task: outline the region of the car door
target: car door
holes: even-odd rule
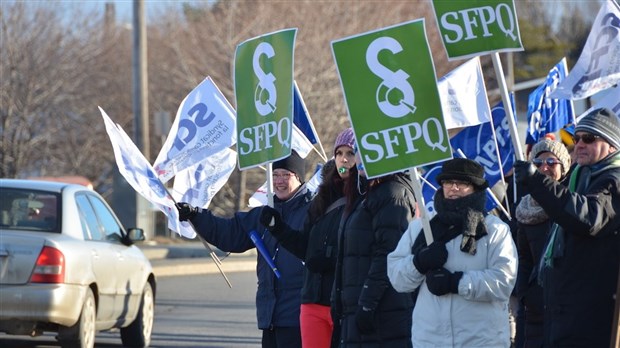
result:
[[[103,227],[105,238],[116,259],[115,281],[116,281],[115,289],[116,291],[114,300],[115,314],[119,319],[123,320],[126,314],[135,312],[139,306],[142,291],[146,277],[144,260],[137,258],[136,253],[140,251],[134,246],[128,246],[122,243],[122,228],[115,216],[104,202],[100,198],[93,196],[88,196]]]
[[[92,271],[95,276],[98,293],[98,306],[97,317],[98,321],[110,321],[116,318],[115,299],[117,295],[117,283],[116,279],[117,257],[114,250],[106,240],[104,227],[97,215],[89,197],[92,195],[85,193],[76,194],[76,201],[78,208],[82,225],[85,242],[90,251],[91,263]]]

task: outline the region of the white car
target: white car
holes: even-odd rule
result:
[[[96,331],[119,328],[123,345],[127,347],[147,347],[150,342],[154,318],[156,282],[150,262],[132,242],[145,239],[143,230],[135,228],[126,231],[106,202],[98,193],[84,186],[64,183],[28,180],[0,179],[0,333],[35,336],[48,331],[57,332],[57,338],[62,347],[93,347]]]

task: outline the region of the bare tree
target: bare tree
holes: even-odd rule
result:
[[[295,52],[295,77],[326,151],[331,152],[331,143],[339,131],[350,126],[337,73],[331,51],[332,40],[418,18],[425,18],[427,31],[437,70],[438,76],[445,74],[459,63],[449,64],[438,34],[429,3],[425,1],[274,1],[258,0],[254,1],[219,1],[214,4],[195,7],[187,5],[182,17],[172,11],[166,11],[149,32],[149,47],[151,95],[157,109],[176,110],[181,99],[207,75],[211,76],[234,106],[232,64],[236,46],[243,41],[259,35],[287,28],[298,28]],[[213,209],[228,213],[245,206],[244,199],[264,182],[264,173],[259,170],[250,170],[245,173],[235,172],[229,181],[212,203]],[[239,192],[241,174],[247,174],[247,192]],[[319,158],[316,154],[308,158],[308,171],[312,171]]]
[[[62,24],[66,20],[57,9],[51,6],[35,5],[16,2],[2,6],[2,42],[0,72],[0,86],[2,129],[0,168],[0,176],[7,177],[70,174],[80,174],[92,178],[100,169],[92,157],[99,155],[96,130],[82,125],[94,123],[89,120],[97,111],[86,99],[90,90],[92,67],[102,48],[90,40],[97,38],[97,31],[85,15],[72,18],[72,27]]]

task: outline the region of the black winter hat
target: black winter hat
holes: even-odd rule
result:
[[[479,164],[473,160],[462,158],[454,158],[443,163],[441,173],[437,175],[436,180],[440,184],[445,180],[459,180],[472,183],[477,190],[486,189],[489,185],[487,181],[484,177],[484,168]]]
[[[272,163],[272,169],[285,169],[290,171],[296,174],[303,183],[305,176],[305,166],[304,159],[301,158],[295,150],[292,150],[290,156],[286,158],[277,161]]]
[[[617,115],[612,111],[606,108],[600,108],[592,111],[581,119],[577,124],[575,128],[575,133],[581,131],[597,135],[603,138],[612,146],[618,150],[620,150],[620,122]]]

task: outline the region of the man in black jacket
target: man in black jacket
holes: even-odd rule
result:
[[[248,234],[252,231],[257,232],[281,275],[278,279],[269,265],[259,253],[257,257],[257,272],[258,284],[256,300],[258,328],[263,331],[262,340],[262,348],[290,348],[301,347],[301,338],[299,317],[301,300],[300,293],[303,281],[304,267],[301,260],[281,246],[271,233],[260,224],[261,207],[255,208],[247,212],[237,212],[231,219],[214,216],[210,210],[193,207],[186,203],[178,203],[180,221],[190,220],[198,234],[221,250],[232,252],[243,252],[256,247]],[[307,190],[304,184],[305,165],[303,159],[293,150],[292,154],[286,158],[273,163],[274,209],[278,211],[284,222],[293,228],[300,230],[305,219],[312,197],[311,192]]]
[[[531,163],[519,161],[514,165],[517,183],[526,186],[532,196],[544,209],[554,223],[551,228],[551,233],[539,265],[541,281],[544,289],[545,311],[545,347],[610,347],[620,260],[620,148],[620,120],[610,109],[600,108],[588,113],[575,127],[575,157],[578,164],[571,175],[568,187],[537,172]]]

